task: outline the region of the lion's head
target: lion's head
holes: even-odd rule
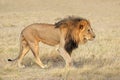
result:
[[[65,29],[67,29],[65,40],[66,44],[65,42],[65,48],[68,53],[71,53],[73,49],[77,48],[79,43],[85,43],[89,40],[93,40],[95,37],[95,35],[91,27],[90,23],[87,19],[76,17],[72,17],[74,16],[70,17],[69,17],[59,21],[60,22],[55,23],[56,28],[60,28],[62,31],[63,27]]]
[[[79,39],[81,43],[85,43],[89,40],[93,40],[95,37],[95,32],[94,34],[92,27],[91,29],[90,22],[87,20],[81,20],[78,25],[80,29],[79,30]]]

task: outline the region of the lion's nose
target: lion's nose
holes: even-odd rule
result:
[[[95,36],[92,37],[95,38]]]

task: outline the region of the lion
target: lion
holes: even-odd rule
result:
[[[34,55],[35,59],[35,61],[41,68],[45,68],[48,66],[44,64],[43,64],[39,57],[39,42],[45,43],[45,44],[53,46],[58,45],[59,45],[59,48],[57,50],[61,56],[62,56],[65,61],[66,65],[64,66],[68,67],[71,66],[72,63],[71,54],[74,49],[78,48],[79,43],[80,44],[83,44],[87,42],[89,39],[90,41],[93,40],[95,38],[95,34],[92,29],[90,23],[87,19],[79,17],[70,16],[68,17],[63,19],[59,21],[54,24],[39,23],[35,23],[30,25],[23,29],[20,35],[20,51],[19,56],[15,59],[8,59],[8,61],[17,61],[18,68],[19,67],[25,67],[25,66],[21,64],[22,60],[26,54],[27,54],[30,49]]]

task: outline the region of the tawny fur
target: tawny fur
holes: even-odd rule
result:
[[[24,67],[21,64],[21,62],[23,58],[28,52],[30,50],[32,51],[35,57],[35,60],[38,65],[43,68],[47,67],[41,62],[41,61],[39,57],[39,42],[42,42],[49,45],[53,46],[59,44],[59,48],[58,51],[60,54],[64,59],[66,63],[66,66],[70,66],[70,65],[72,61],[70,55],[72,53],[73,49],[77,48],[79,43],[85,43],[89,40],[93,40],[95,37],[95,35],[90,25],[90,22],[87,20],[83,18],[75,17],[67,17],[69,18],[65,18],[54,24],[49,24],[35,23],[28,26],[24,29],[22,31],[20,37],[20,53],[18,57],[16,59],[19,67]],[[9,61],[12,61],[10,58]]]

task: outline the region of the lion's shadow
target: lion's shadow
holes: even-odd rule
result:
[[[61,68],[62,66],[62,69],[65,65],[65,61],[61,56],[58,56],[54,57],[46,57],[42,58],[42,61],[46,64],[50,65],[51,68],[57,67]],[[74,67],[79,68],[84,66],[85,65],[93,64],[94,63],[94,59],[92,58],[82,58],[82,57],[76,60],[72,60],[74,61],[71,63],[73,63],[72,67]]]
[[[54,67],[59,68],[63,68],[65,65],[65,61],[62,57],[58,55],[59,56],[55,56],[49,57],[50,56],[42,57],[40,58],[43,63],[48,65],[50,69],[51,68],[56,68]],[[80,58],[76,60],[77,59],[73,60],[73,64],[72,67],[76,67],[77,68],[85,66],[83,65],[93,64],[94,62],[92,58],[81,58],[83,57]],[[23,62],[27,67],[34,66],[37,64],[30,58],[26,57],[24,61],[23,59],[24,62]]]
[[[60,56],[57,56],[53,57],[45,57],[41,58],[41,59],[43,63],[48,65],[50,68],[53,68],[57,67],[61,68],[65,66],[65,63],[64,59]]]

